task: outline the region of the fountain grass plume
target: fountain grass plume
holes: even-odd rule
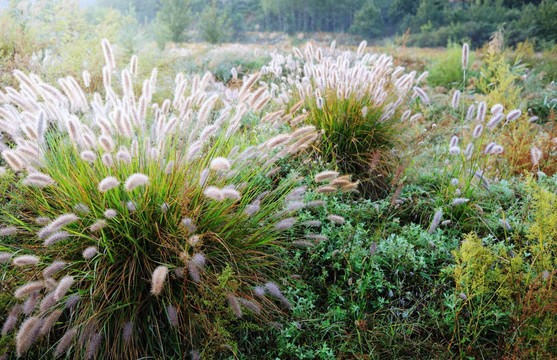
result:
[[[45,108],[56,107],[56,113],[43,112],[48,128],[39,144],[32,131],[25,135],[15,130],[18,121],[15,117],[13,137],[26,137],[2,153],[11,169],[24,173],[21,181],[14,185],[14,200],[25,204],[29,211],[4,226],[17,228],[21,246],[17,253],[1,253],[0,260],[20,268],[16,275],[26,282],[39,281],[17,291],[18,297],[33,296],[26,307],[29,313],[18,333],[20,339],[14,351],[23,354],[32,345],[35,332],[52,336],[44,336],[33,351],[41,356],[51,354],[76,358],[105,358],[136,359],[147,354],[158,357],[182,358],[193,349],[201,349],[206,334],[210,333],[226,342],[228,334],[214,326],[223,318],[239,314],[242,306],[251,310],[242,315],[242,321],[263,321],[290,308],[291,302],[283,295],[270,299],[258,297],[256,287],[269,281],[275,284],[288,272],[276,258],[279,249],[293,245],[286,230],[303,226],[284,210],[293,201],[304,203],[303,192],[315,192],[319,205],[311,210],[315,214],[325,211],[321,193],[335,193],[353,182],[342,182],[325,189],[312,183],[299,194],[293,190],[302,188],[300,174],[275,171],[272,181],[264,175],[281,166],[282,160],[310,146],[319,135],[313,124],[277,136],[276,119],[269,123],[258,121],[252,129],[243,128],[247,119],[261,119],[271,113],[286,122],[295,116],[271,107],[266,90],[257,92],[259,74],[246,78],[237,98],[227,99],[210,75],[192,77],[191,86],[181,85],[173,98],[155,103],[157,70],[153,71],[139,92],[135,86],[134,65],[122,72],[124,95],[111,82],[116,71],[112,46],[104,40],[102,46],[107,63],[103,71],[105,89],[95,96],[80,89],[76,82],[68,78],[58,84],[64,89],[54,96],[28,98],[20,110],[38,118]],[[43,181],[47,186],[37,186],[25,181],[25,177]],[[19,251],[29,244],[33,244],[34,254]],[[37,77],[37,88],[51,86]],[[276,285],[270,288],[276,296],[281,290]],[[335,172],[326,180],[334,180],[341,175]],[[157,329],[156,334],[142,331],[149,328]],[[133,331],[123,331],[133,322]]]
[[[387,194],[390,186],[389,175],[396,166],[396,157],[392,150],[403,145],[399,134],[403,132],[401,126],[410,118],[416,120],[407,107],[412,102],[413,89],[420,94],[425,103],[429,101],[426,93],[417,86],[416,73],[405,73],[403,68],[394,66],[392,57],[382,55],[366,53],[366,47],[361,47],[359,52],[331,52],[327,49],[314,49],[310,44],[302,51],[294,49],[294,53],[287,56],[272,53],[272,60],[265,68],[276,80],[276,85],[274,102],[286,105],[289,113],[296,117],[288,123],[294,129],[312,125],[320,131],[317,145],[305,147],[310,154],[336,164],[341,172],[354,174],[356,180],[360,180],[359,189],[364,195],[377,198]],[[379,150],[380,160],[371,171],[369,165],[374,156]],[[330,189],[324,187],[323,192]]]

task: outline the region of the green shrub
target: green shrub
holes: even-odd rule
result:
[[[292,319],[286,322],[277,339],[279,357],[293,357],[303,354],[310,359],[317,359],[320,350],[330,348],[335,357],[354,358],[365,356],[377,358],[429,357],[443,354],[440,348],[435,349],[434,341],[430,342],[423,340],[427,337],[439,340],[448,335],[448,331],[437,323],[442,312],[441,302],[443,290],[451,282],[439,277],[439,271],[451,261],[447,255],[457,246],[457,240],[448,238],[440,233],[429,235],[420,226],[412,225],[396,229],[392,226],[384,232],[397,231],[396,235],[386,236],[372,231],[368,219],[373,219],[380,224],[379,215],[371,203],[354,205],[352,211],[340,201],[331,208],[348,220],[343,226],[324,219],[322,233],[328,238],[320,243],[311,254],[300,253],[293,259],[302,280],[294,282],[292,291],[296,296],[297,301],[293,308]],[[422,306],[427,300],[427,311],[423,311]],[[371,218],[367,217],[368,213],[376,213]]]

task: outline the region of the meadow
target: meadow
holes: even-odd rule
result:
[[[7,16],[2,16],[0,119],[0,359],[557,359],[557,46],[541,51],[527,40],[509,49],[500,30],[484,46],[473,48],[463,42],[436,49],[406,47],[404,40],[379,47],[362,42],[357,47],[332,33],[289,37],[284,34],[252,34],[267,40],[260,44],[171,43],[162,49],[155,43],[115,37],[119,30],[113,23],[127,24],[116,12],[105,14],[105,21],[94,25],[68,13],[58,13],[57,26],[22,24]],[[56,41],[43,34],[61,33]]]

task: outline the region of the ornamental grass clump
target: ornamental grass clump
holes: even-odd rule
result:
[[[9,217],[20,241],[25,247],[12,246],[0,256],[2,262],[11,264],[14,274],[23,284],[15,293],[22,303],[34,298],[23,314],[16,303],[2,333],[16,332],[15,354],[23,355],[34,346],[33,353],[78,359],[182,358],[203,347],[206,333],[214,342],[228,318],[264,320],[277,311],[286,311],[291,305],[275,283],[285,274],[275,256],[279,248],[294,245],[285,229],[300,226],[295,213],[304,206],[303,193],[319,187],[320,183],[302,189],[298,175],[282,177],[275,171],[278,161],[309,146],[318,133],[314,127],[278,135],[263,143],[256,139],[266,139],[261,127],[243,132],[243,118],[261,117],[269,99],[254,101],[253,82],[243,85],[240,98],[222,102],[209,75],[190,77],[178,74],[175,98],[152,104],[156,83],[156,71],[140,85],[127,69],[116,71],[110,43],[102,42],[107,64],[104,70],[104,93],[86,94],[71,77],[59,82],[62,90],[44,82],[37,75],[20,73],[21,88],[19,101],[2,104],[0,126],[10,147],[1,154],[13,171],[21,174],[22,180],[14,184],[14,199],[24,208]],[[267,285],[270,296],[257,290]],[[293,200],[302,204],[285,210]],[[330,185],[336,191],[342,191],[340,186]]]
[[[313,149],[315,154],[329,162],[337,164],[339,171],[352,174],[363,184],[360,188],[366,195],[375,198],[386,195],[391,184],[390,177],[396,167],[397,158],[395,150],[402,146],[402,124],[410,119],[412,112],[405,107],[413,97],[419,96],[424,103],[430,101],[424,91],[419,87],[415,72],[404,73],[404,68],[394,66],[392,58],[386,55],[365,53],[365,41],[356,52],[319,48],[315,49],[309,42],[303,52],[295,48],[294,53],[286,56],[275,53],[269,65],[263,68],[263,72],[273,76],[278,84],[271,84],[272,92],[277,102],[290,104],[289,110],[295,117],[289,124],[295,128],[305,125],[315,126],[320,132],[320,141]]]
[[[461,117],[462,126],[455,135],[450,134],[450,139],[443,148],[443,152],[439,158],[443,165],[436,175],[439,181],[437,185],[437,206],[441,207],[437,213],[441,214],[445,213],[447,217],[458,218],[462,220],[459,224],[464,225],[466,220],[476,216],[484,210],[477,205],[478,193],[484,190],[489,191],[491,184],[499,179],[501,175],[499,160],[506,148],[496,142],[505,132],[509,131],[509,125],[513,123],[520,114],[520,110],[512,110],[505,114],[504,108],[500,105],[495,105],[490,110],[485,102],[480,102],[478,106],[470,105],[466,111],[462,110]],[[430,231],[434,231],[437,226],[437,214],[433,217],[430,227]]]

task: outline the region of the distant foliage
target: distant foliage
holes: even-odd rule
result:
[[[200,23],[200,29],[202,38],[206,41],[212,44],[219,44],[229,39],[232,32],[231,22],[230,21],[225,13],[220,14],[214,2],[212,6],[207,6],[201,14]]]
[[[191,0],[161,0],[161,4],[160,9],[157,13],[157,22],[162,28],[163,34],[166,30],[168,39],[173,42],[181,42],[187,40],[186,32],[192,23]],[[166,37],[163,35],[162,39]]]
[[[385,26],[381,12],[372,2],[369,2],[354,14],[354,20],[352,25],[349,30],[353,33],[361,35],[366,38],[369,39],[377,38],[382,36],[384,31],[384,26]]]

